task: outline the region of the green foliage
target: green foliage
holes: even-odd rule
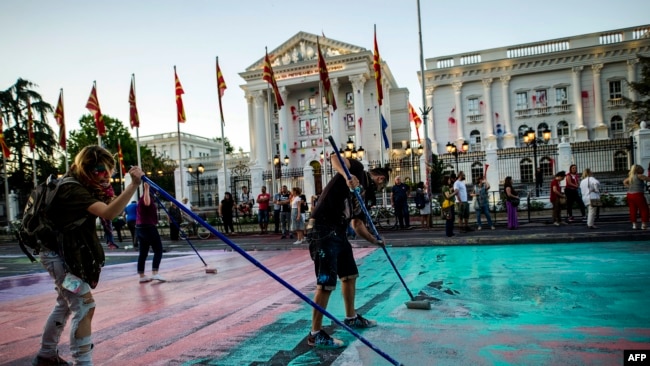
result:
[[[545,204],[542,202],[534,200],[531,200],[529,206],[528,206],[531,211],[541,211],[545,209]]]
[[[650,57],[648,57],[637,55],[641,68],[641,76],[639,81],[635,82],[628,82],[629,87],[638,94],[638,98],[634,101],[626,97],[624,99],[626,103],[626,106],[632,110],[626,116],[627,126],[631,128],[637,128],[640,122],[643,121],[650,122]]]
[[[37,181],[43,181],[48,175],[57,173],[55,157],[61,152],[58,142],[57,135],[48,124],[47,117],[53,111],[53,107],[42,99],[41,95],[34,90],[37,85],[27,80],[19,78],[16,83],[0,93],[0,113],[4,122],[4,137],[12,155],[6,160],[9,185],[24,194],[28,194],[33,187],[33,176],[35,170]],[[28,105],[31,105],[34,139],[34,153],[30,152],[28,133]],[[32,161],[32,155],[37,159]]]

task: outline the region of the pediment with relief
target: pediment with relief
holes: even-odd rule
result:
[[[271,64],[274,68],[309,61],[317,60],[317,36],[306,32],[300,32],[270,53]],[[323,37],[318,37],[322,54],[325,58],[355,53],[363,52],[367,49]],[[246,70],[250,71],[263,68],[263,57]]]

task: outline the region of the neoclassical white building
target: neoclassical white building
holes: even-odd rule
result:
[[[619,139],[631,136],[624,123],[628,111],[622,97],[634,100],[638,97],[627,86],[627,81],[637,81],[640,75],[637,55],[650,56],[650,25],[638,26],[536,42],[434,57],[426,60],[425,87],[427,104],[433,108],[427,131],[432,141],[432,150],[440,154],[447,154],[447,145],[454,144],[459,150],[465,141],[469,146],[469,155],[475,154],[475,162],[469,157],[458,169],[482,171],[475,163],[480,159],[494,167],[488,177],[492,186],[496,188],[506,175],[519,175],[519,172],[507,171],[503,165],[489,158],[491,150],[502,151],[527,147],[524,137],[530,127],[541,140],[543,131],[550,132],[550,140],[545,145],[553,145],[558,158],[546,157],[547,175],[551,164],[555,164],[554,170],[568,170],[568,165],[576,160],[574,149],[582,143]],[[634,161],[646,166],[650,157],[638,155]],[[531,176],[521,173],[521,181],[527,181]],[[610,167],[602,166],[599,171],[608,171]],[[639,152],[643,155],[643,146],[639,146]],[[521,149],[522,156],[530,153]],[[569,148],[560,148],[564,142]]]
[[[433,107],[433,118],[429,126],[429,136],[435,144],[434,151],[445,154],[448,141],[459,145],[467,141],[471,150],[483,150],[489,146],[504,148],[521,146],[523,131],[531,127],[538,131],[548,128],[552,133],[551,142],[593,141],[625,136],[624,120],[627,112],[622,97],[626,96],[634,100],[637,96],[627,88],[626,81],[636,81],[639,75],[637,54],[650,55],[650,25],[606,31],[537,42],[431,58],[426,60],[425,81],[427,104]]]
[[[387,159],[390,151],[382,148],[381,113],[389,124],[386,133],[391,141],[410,140],[408,108],[408,89],[398,87],[387,64],[382,63],[383,106],[378,106],[376,85],[373,68],[373,51],[329,38],[318,37],[319,43],[327,65],[330,80],[338,108],[335,110],[324,101],[317,62],[317,35],[300,32],[269,53],[276,80],[285,105],[279,110],[267,82],[262,79],[264,58],[258,60],[239,75],[247,82],[242,87],[246,94],[250,135],[252,185],[255,193],[264,184],[263,173],[272,169],[274,156],[279,156],[281,163],[287,156],[288,166],[283,169],[302,169],[304,176],[304,191],[309,195],[320,191],[323,181],[314,173],[319,171],[331,151],[327,137],[331,135],[340,147],[352,140],[356,149],[364,149],[364,161]]]

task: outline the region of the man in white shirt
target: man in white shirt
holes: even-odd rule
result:
[[[465,182],[465,173],[461,170],[458,175],[458,179],[454,183],[453,188],[458,191],[458,207],[459,227],[461,231],[474,231],[468,226],[469,212],[469,207],[467,190]]]

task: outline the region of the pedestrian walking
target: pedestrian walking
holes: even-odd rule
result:
[[[639,212],[641,217],[641,229],[646,230],[648,225],[649,215],[649,211],[648,204],[645,197],[646,183],[650,181],[649,177],[643,174],[644,170],[642,166],[634,164],[629,171],[628,176],[623,182],[627,189],[627,193],[626,197],[629,208],[629,214],[632,225],[632,229],[635,230],[638,228],[637,223],[637,212]]]
[[[504,191],[506,203],[507,215],[507,229],[513,230],[518,228],[518,216],[517,209],[519,205],[520,199],[518,194],[515,190],[512,183],[512,176],[507,176],[504,181]]]
[[[161,239],[157,228],[158,220],[158,208],[148,183],[143,183],[143,194],[138,201],[137,212],[136,233],[139,244],[139,253],[137,265],[137,272],[139,275],[139,283],[145,283],[154,280],[165,283],[165,279],[158,273],[163,254],[163,248]],[[152,273],[151,277],[145,275],[145,266],[150,247],[154,254],[151,269]]]
[[[390,196],[391,203],[394,209],[395,215],[400,229],[410,229],[410,220],[408,206],[408,202],[409,188],[406,184],[402,182],[400,176],[396,176],[394,180],[394,184],[391,190],[391,198]]]

